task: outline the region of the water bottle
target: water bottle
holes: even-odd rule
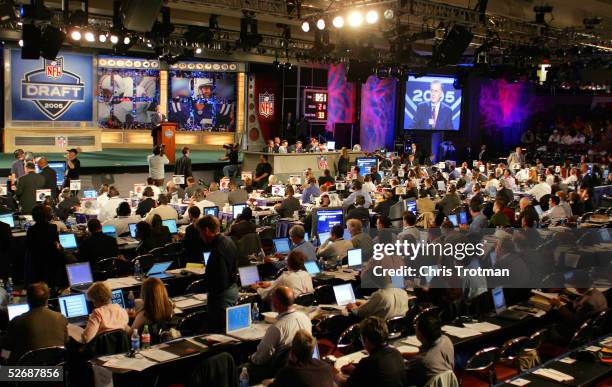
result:
[[[259,215],[256,211],[255,216],[255,222],[256,226],[259,226],[260,222]]]
[[[141,278],[141,268],[139,260],[135,260],[134,265],[134,277],[138,280],[142,279]]]
[[[141,339],[141,347],[142,349],[146,349],[150,348],[151,344],[151,336],[148,329],[148,325],[144,325],[143,334],[142,332]]]
[[[73,224],[73,223],[70,217],[66,219],[66,223],[65,223],[67,228],[70,229],[72,228]]]
[[[6,289],[8,298],[8,302],[10,303],[12,302],[13,292],[14,288],[12,278],[10,277],[9,276],[6,285]]]
[[[135,297],[133,291],[130,290],[128,294],[126,305],[126,309],[131,310],[135,308]]]
[[[260,314],[259,311],[258,305],[257,303],[253,303],[252,310],[252,320],[255,321],[259,321]]]
[[[184,201],[187,202],[189,201],[189,194],[188,196],[187,192],[185,192],[184,197]]]
[[[138,331],[137,329],[134,329],[132,334],[131,337],[131,347],[134,352],[136,352],[140,350],[140,340],[139,336]]]
[[[242,387],[249,387],[249,375],[246,367],[243,367],[239,379],[239,386]]]

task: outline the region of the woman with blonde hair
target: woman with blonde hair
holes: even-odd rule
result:
[[[144,281],[141,288],[141,295],[143,307],[136,315],[131,327],[130,332],[136,329],[140,332],[145,325],[161,322],[166,322],[170,321],[173,315],[173,305],[169,297],[164,283],[158,278],[151,277]]]
[[[339,175],[346,176],[349,170],[349,158],[348,151],[346,147],[342,147],[340,152],[340,156],[338,160],[338,164],[337,169]]]
[[[87,324],[82,334],[82,343],[88,343],[99,334],[118,329],[127,330],[129,320],[127,311],[117,304],[112,304],[112,290],[103,282],[98,281],[93,283],[88,289],[86,294],[87,298],[93,305],[94,309],[90,314]]]

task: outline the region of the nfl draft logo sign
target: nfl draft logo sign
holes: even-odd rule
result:
[[[259,111],[260,115],[266,118],[270,117],[274,115],[274,94],[270,94],[267,92],[259,95]]]

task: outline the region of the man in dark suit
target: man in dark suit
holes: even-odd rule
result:
[[[201,213],[200,207],[193,206],[188,209],[189,218],[191,223],[187,227],[185,231],[185,235],[182,241],[183,247],[185,251],[185,256],[188,262],[202,263],[203,259],[203,255],[204,245],[195,224],[200,217]]]
[[[267,143],[267,146],[263,148],[262,152],[265,153],[278,153],[278,149],[276,147],[274,143],[274,140],[270,139]]]
[[[89,261],[92,267],[93,267],[101,260],[105,258],[116,257],[118,256],[118,247],[116,238],[102,233],[102,225],[98,219],[90,219],[87,224],[88,229],[90,236],[83,240],[80,245],[78,252],[78,257],[79,261]]]
[[[452,121],[452,111],[449,106],[443,103],[444,92],[440,81],[435,80],[431,82],[430,87],[431,98],[429,102],[423,102],[419,104],[412,124],[410,129],[427,129],[450,130],[454,129]]]
[[[10,352],[8,359],[8,364],[15,365],[22,355],[29,351],[41,348],[53,346],[63,346],[68,342],[67,321],[63,315],[57,312],[50,310],[47,306],[49,294],[49,287],[43,282],[38,282],[30,285],[27,290],[27,300],[30,310],[24,314],[15,318],[9,322],[6,334],[2,343],[3,355],[6,351]]]
[[[161,108],[159,105],[156,112],[152,113],[150,117],[152,126],[151,133],[152,138],[154,147],[160,145],[158,142],[158,135],[161,131],[161,123],[166,122],[166,116],[161,112]]]
[[[36,189],[42,189],[45,183],[45,177],[35,173],[35,166],[33,162],[27,162],[25,168],[27,173],[19,179],[17,185],[16,195],[22,210],[23,214],[31,214],[32,209],[36,204]]]
[[[486,144],[482,144],[480,150],[478,154],[477,160],[478,160],[484,163],[488,161],[489,159],[489,152],[488,152]]]
[[[57,180],[57,176],[56,171],[48,166],[48,159],[43,156],[38,160],[38,166],[41,171],[42,172],[38,173],[44,177],[45,181],[43,188],[46,189],[51,189],[51,192],[53,200],[57,200],[58,191]]]

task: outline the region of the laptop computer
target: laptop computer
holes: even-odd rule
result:
[[[454,227],[457,227],[458,225],[457,215],[455,214],[451,214],[447,216],[448,220],[452,223]]]
[[[334,151],[336,146],[336,142],[334,141],[327,141],[326,146],[327,144],[327,149],[330,151]]]
[[[168,228],[171,234],[175,234],[178,232],[177,227],[176,220],[172,219],[162,220],[162,224]]]
[[[539,205],[535,205],[534,208],[536,211],[539,217],[542,218],[543,212],[543,211],[540,205],[538,204]]]
[[[66,271],[70,286],[73,290],[81,292],[85,292],[90,286],[93,282],[93,278],[92,273],[91,266],[89,262],[79,263],[66,265]]]
[[[112,303],[120,305],[123,308],[125,308],[125,302],[122,290],[120,289],[116,289],[112,291]]]
[[[350,303],[355,303],[356,300],[351,283],[346,283],[348,284],[344,284],[333,286],[333,289],[337,305],[344,306]]]
[[[97,198],[97,193],[95,189],[90,189],[88,190],[84,190],[83,193],[83,198],[88,199],[93,199]]]
[[[165,273],[166,270],[172,265],[172,261],[166,261],[168,262],[163,262],[155,263],[149,270],[146,275],[146,277],[151,277],[161,279],[170,278],[175,276],[172,274]]]
[[[59,239],[60,243],[64,250],[71,251],[76,250],[77,248],[77,243],[75,235],[76,234],[61,234],[59,235]]]
[[[304,263],[304,265],[306,270],[311,276],[315,276],[320,273],[320,269],[318,265],[315,261],[308,261]]]
[[[208,262],[211,252],[203,252],[203,260],[205,266],[206,264],[207,266]]]
[[[246,266],[238,268],[239,272],[240,282],[242,287],[246,287],[256,283],[260,281],[260,278],[257,266],[253,265],[251,266]]]
[[[349,268],[360,268],[362,264],[362,249],[360,248],[356,248],[352,249],[349,249],[347,253],[347,257],[348,265]]]
[[[0,222],[7,224],[11,229],[14,229],[15,228],[15,224],[13,214],[11,213],[7,213],[9,214],[4,214],[0,215]]]
[[[405,201],[406,211],[415,213],[416,215],[417,211],[417,208],[416,201],[414,200],[407,200]]]
[[[272,197],[273,196],[285,197],[285,186],[283,185],[272,185],[271,190]]]
[[[132,238],[136,238],[136,228],[137,224],[135,223],[132,223],[128,224],[130,235]]]
[[[218,206],[215,206],[211,207],[204,207],[203,210],[203,214],[204,216],[208,215],[212,215],[214,217],[218,217],[219,209],[219,207]]]
[[[501,287],[497,287],[492,290],[492,294],[496,315],[501,318],[513,320],[521,320],[529,316],[528,313],[516,310],[511,310],[507,309],[506,304],[503,288]]]
[[[248,341],[253,340],[259,340],[263,338],[269,325],[267,324],[252,324],[251,315],[251,303],[226,308],[226,335],[232,337],[242,340]]]
[[[330,238],[331,234],[331,232],[323,232],[318,234],[319,245],[321,245]]]
[[[8,316],[8,320],[10,321],[16,317],[28,312],[30,309],[28,304],[26,303],[22,303],[24,304],[9,304],[7,307]]]
[[[287,254],[290,252],[290,248],[289,239],[287,238],[275,238],[273,240],[275,251],[276,253],[283,254]]]
[[[82,293],[73,295],[60,296],[59,299],[60,312],[66,317],[69,323],[82,326],[86,325],[88,318],[89,312],[86,299],[85,294]]]
[[[243,210],[245,209],[247,205],[245,204],[234,204],[236,205],[232,205],[232,213],[234,221],[236,219],[237,219],[238,216],[242,214]]]
[[[102,233],[106,235],[108,235],[115,238],[117,237],[117,232],[115,227],[113,226],[107,225],[102,227]]]

